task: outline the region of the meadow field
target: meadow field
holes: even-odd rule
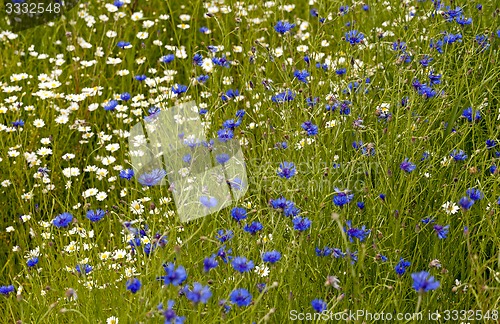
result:
[[[500,4],[496,1],[387,0],[345,1],[217,1],[139,0],[37,1],[39,9],[53,12],[53,19],[26,19],[14,25],[11,13],[36,0],[5,2],[0,17],[0,323],[275,323],[302,322],[499,323],[500,315]],[[170,115],[174,127],[165,126],[156,138],[135,135],[167,119]],[[184,207],[178,199],[183,191],[191,193]],[[143,160],[138,144],[150,149]],[[231,164],[240,171],[228,176]]]

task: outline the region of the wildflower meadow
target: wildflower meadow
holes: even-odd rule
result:
[[[492,0],[241,1],[89,0],[5,0],[0,13],[0,304],[1,323],[273,323],[304,322],[499,323],[500,315],[500,3]]]

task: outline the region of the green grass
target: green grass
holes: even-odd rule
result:
[[[288,322],[292,311],[312,313],[311,300],[318,298],[326,301],[331,314],[361,310],[373,313],[421,313],[426,323],[429,312],[452,310],[479,310],[496,314],[500,301],[499,174],[488,171],[493,164],[499,165],[498,157],[485,145],[486,139],[499,139],[500,78],[498,22],[494,1],[485,1],[480,12],[473,3],[462,2],[464,15],[473,18],[472,25],[461,27],[438,14],[431,16],[433,5],[430,1],[416,2],[414,19],[404,22],[411,6],[390,0],[391,11],[380,1],[367,1],[371,10],[364,12],[361,4],[299,1],[291,12],[278,9],[285,2],[266,8],[263,2],[247,1],[241,9],[231,0],[229,13],[218,12],[207,18],[204,3],[150,0],[128,3],[117,11],[125,15],[116,22],[103,1],[82,2],[63,19],[18,33],[15,39],[4,37],[0,43],[0,83],[22,89],[0,95],[0,123],[8,127],[21,118],[25,127],[0,132],[0,183],[0,200],[1,219],[0,285],[14,285],[17,291],[0,299],[4,323],[104,323],[113,315],[122,323],[162,322],[165,318],[155,307],[175,299],[175,312],[191,323],[234,322]],[[247,113],[234,133],[242,145],[248,176],[248,190],[244,198],[228,208],[187,223],[180,223],[173,201],[162,203],[161,198],[173,198],[168,186],[143,187],[135,180],[121,179],[115,166],[130,168],[128,137],[118,135],[140,122],[152,105],[172,106],[193,100],[209,109],[202,117],[209,138],[217,137],[217,130],[241,108]],[[261,266],[261,253],[277,249],[283,257],[275,264],[269,264],[269,276],[261,277],[253,271],[241,274],[218,258],[219,266],[204,274],[203,259],[217,253],[223,244],[216,239],[218,229],[234,230],[234,237],[225,244],[234,257],[243,256]],[[194,305],[172,285],[164,286],[155,278],[164,275],[162,265],[168,261],[185,267],[188,275],[184,285],[199,282],[210,287],[213,295],[206,304]],[[139,220],[134,226],[147,229],[150,241],[156,232],[167,237],[167,244],[146,255],[141,247],[132,255],[123,222]],[[86,98],[73,107],[64,96],[42,99],[34,94],[40,90],[39,76],[59,70],[59,87],[52,92],[66,95],[82,93],[83,88],[99,87],[100,94]],[[195,53],[210,57],[209,45],[225,47],[216,57],[228,52],[227,59],[236,63],[229,68],[215,66],[206,84],[195,85],[190,80],[206,72],[191,62]],[[270,200],[282,196],[292,201],[313,224],[304,233],[293,229],[292,220],[268,205]],[[447,201],[457,203],[469,188],[479,188],[485,197],[468,209],[449,216],[441,206]],[[101,104],[124,92],[145,96],[122,113],[105,111]],[[427,270],[441,283],[437,290],[419,294],[412,287],[412,273]],[[442,75],[436,97],[425,99],[411,85],[415,79],[428,84],[429,71]],[[462,34],[462,41],[443,46],[442,55],[429,47],[430,39],[441,39],[443,31]],[[347,220],[371,230],[366,240],[351,242],[343,229]],[[232,290],[245,287],[252,295],[252,305],[241,308],[229,302]],[[331,64],[327,71],[315,67],[317,53],[325,55],[319,61],[344,59],[345,76],[338,76]],[[357,253],[357,259],[315,256],[315,248],[328,247]],[[351,101],[349,116],[326,111],[327,98]],[[153,77],[152,67],[160,78],[174,70],[173,77],[153,87],[132,78],[139,74]],[[332,203],[335,188],[352,190],[354,200],[341,208]],[[413,61],[402,63],[390,46],[398,39],[405,42]],[[185,47],[186,58],[160,64],[159,58],[173,52],[164,45]],[[277,176],[278,165],[285,161],[294,162],[298,173],[288,180]],[[62,212],[71,212],[76,220],[67,228],[57,228],[49,223]],[[365,34],[365,44],[351,45],[342,38],[352,28]],[[289,88],[296,94],[295,100],[277,105],[270,97]],[[290,33],[280,36],[273,28],[279,19],[297,23]],[[89,208],[108,210],[103,220],[93,224],[84,216]],[[53,154],[37,157],[39,163],[29,164],[24,154],[38,151],[42,147],[50,147]],[[229,214],[233,206],[246,207],[249,216],[239,224]],[[480,121],[470,122],[461,116],[467,106],[482,112]],[[143,285],[135,295],[125,289],[128,277],[137,277]],[[239,89],[243,99],[224,102],[219,97],[229,89]],[[101,260],[101,253],[126,249],[128,258]],[[186,94],[165,98],[174,83],[189,85]],[[89,187],[108,194],[104,201],[81,196]],[[260,221],[264,229],[253,237],[242,228],[253,221]],[[450,225],[448,237],[440,240],[433,231],[433,224]],[[318,135],[308,137],[300,125],[309,120],[319,127]],[[292,77],[294,71],[307,69],[312,75],[307,85]],[[454,150],[465,150],[467,160],[442,162]],[[404,275],[398,277],[394,268],[401,258],[412,262]],[[391,117],[386,121],[376,115],[377,106],[389,103]],[[488,33],[491,46],[482,53],[475,36]],[[351,147],[354,140],[375,149],[373,157]],[[131,202],[146,198],[142,215],[131,213]],[[27,253],[39,248],[39,264],[27,267]],[[52,190],[37,176],[39,167],[47,167]],[[406,158],[416,164],[416,170],[406,174],[399,165]],[[89,263],[94,269],[87,275],[77,274],[75,265]],[[178,29],[181,14],[190,14],[189,29]],[[339,289],[324,285],[328,275],[340,279]],[[83,170],[91,165],[108,171],[104,177]],[[62,171],[69,167],[79,168],[79,175],[68,179]],[[360,82],[361,91],[343,93],[350,82]],[[322,24],[308,12],[315,7],[321,17],[332,16]],[[120,49],[115,45],[121,40],[131,42],[132,49]],[[427,54],[434,58],[427,68],[418,63]],[[12,74],[27,73],[28,79],[12,81]],[[67,109],[68,123],[60,124],[56,120]],[[105,145],[119,143],[120,149],[110,154]],[[117,161],[104,166],[101,157],[113,156]],[[96,24],[87,27],[85,14],[94,16]],[[340,5],[350,5],[347,15],[338,15]],[[143,19],[133,22],[131,14],[142,10]],[[109,58],[122,58],[120,65],[105,64]],[[311,108],[306,100],[317,96],[320,102]],[[226,300],[231,309],[227,314],[218,301]],[[94,66],[82,67],[79,61],[98,61]],[[45,60],[29,54],[34,51],[49,55]],[[204,35],[198,29],[206,25],[213,33]],[[135,35],[147,30],[149,38],[141,40]],[[37,129],[33,123],[41,118],[46,125]],[[148,19],[156,23],[146,30],[142,25]],[[79,250],[65,252],[72,241]],[[435,223],[422,224],[425,217],[435,218]],[[79,37],[93,47],[81,48]],[[264,292],[257,290],[258,283],[267,283]],[[130,74],[118,77],[117,71],[127,69]],[[363,128],[353,125],[358,118],[363,119]],[[365,202],[364,211],[355,206],[357,201]],[[309,22],[307,28],[300,32],[300,22]],[[274,147],[286,140],[288,149]],[[74,159],[64,160],[63,155],[73,153]],[[402,97],[408,97],[408,105],[401,106]],[[107,15],[109,22],[100,21],[99,15]],[[436,258],[441,267],[429,267]],[[106,32],[115,31],[117,37],[107,37]],[[296,47],[308,45],[306,54]],[[90,111],[91,104],[99,104],[98,110]],[[272,80],[267,91],[263,80]],[[224,85],[224,77],[232,77],[232,81]],[[428,159],[421,161],[424,151],[429,153]],[[293,37],[308,32],[309,38]],[[103,141],[100,133],[113,136]],[[309,54],[310,66],[302,59]],[[65,61],[57,66],[57,55]],[[23,222],[20,215],[32,216]],[[283,55],[275,55],[279,46]],[[94,55],[102,47],[102,56]],[[336,126],[326,127],[334,119]],[[394,33],[379,38],[386,31]]]

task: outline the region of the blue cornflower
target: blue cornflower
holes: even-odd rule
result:
[[[232,130],[228,128],[224,128],[217,131],[218,140],[221,142],[226,142],[230,140],[234,137],[234,134]]]
[[[328,256],[332,254],[333,250],[327,246],[326,246],[322,249],[321,249],[317,247],[315,248],[315,252],[316,256],[320,257],[324,257]]]
[[[10,285],[6,286],[0,286],[0,294],[5,295],[11,294],[10,293],[15,291],[15,287],[13,285]]]
[[[442,54],[443,52],[443,48],[442,48],[444,44],[443,40],[439,40],[435,41],[436,40],[431,40],[430,43],[430,48],[431,48],[435,49],[438,53]]]
[[[218,202],[216,198],[215,197],[201,196],[200,199],[200,203],[206,207],[207,208],[212,208],[217,206]]]
[[[204,272],[208,272],[212,269],[217,267],[218,266],[218,262],[215,255],[213,255],[210,257],[205,258],[203,263],[204,267]]]
[[[312,306],[315,312],[320,313],[321,313],[327,309],[327,303],[324,301],[320,299],[314,299],[311,303]]]
[[[493,148],[497,145],[497,141],[493,139],[487,139],[486,141],[486,145],[487,149],[489,149]]]
[[[341,191],[337,188],[334,188],[335,192],[334,196],[333,197],[333,203],[337,206],[341,207],[351,202],[354,196],[354,194],[350,194],[346,193],[348,192],[347,188],[345,191]]]
[[[341,7],[340,5],[339,12],[342,16],[348,13],[349,11],[349,6],[347,5],[342,5]]]
[[[255,221],[248,225],[248,224],[244,226],[243,230],[253,235],[257,233],[259,231],[263,229],[263,225],[259,222]]]
[[[289,101],[291,101],[295,98],[295,94],[290,90],[289,89],[281,93],[275,94],[277,95],[272,96],[271,100],[276,103],[281,103]]]
[[[392,50],[395,51],[400,51],[404,53],[406,51],[407,47],[406,43],[401,41],[396,41],[392,43]]]
[[[469,196],[470,199],[474,201],[481,200],[483,197],[484,199],[484,194],[478,189],[472,188],[470,188],[466,190],[466,195]]]
[[[226,263],[234,258],[230,255],[232,253],[232,249],[225,250],[225,245],[218,249],[217,256],[218,256],[222,259],[224,263]]]
[[[89,264],[81,265],[77,264],[75,268],[77,272],[81,274],[82,272],[82,271],[86,274],[90,273],[93,269],[92,266],[88,265]]]
[[[107,111],[114,111],[117,105],[118,105],[118,101],[113,99],[114,100],[110,100],[104,107],[104,110]]]
[[[209,76],[207,75],[201,75],[197,77],[196,80],[200,83],[205,83],[207,80],[208,82]],[[201,108],[200,110],[202,110]]]
[[[130,100],[131,96],[130,93],[126,92],[125,92],[121,94],[120,97],[121,100],[126,101]]]
[[[340,69],[336,69],[335,72],[338,75],[342,75],[346,74],[347,70],[346,68],[338,68]]]
[[[126,283],[126,289],[130,291],[135,294],[141,287],[142,284],[141,284],[140,280],[136,278],[131,278],[133,279],[129,279]]]
[[[165,264],[163,264],[163,267],[166,273],[166,275],[165,276],[157,277],[157,280],[163,280],[165,285],[171,284],[174,286],[178,286],[182,284],[187,278],[187,274],[185,268],[182,266],[178,266],[176,270],[174,263],[169,262],[171,263]]]
[[[450,155],[456,161],[462,161],[466,160],[468,156],[467,156],[463,150],[458,150],[460,151],[454,150],[453,151]]]
[[[299,216],[295,216],[292,221],[294,226],[294,229],[300,231],[304,231],[310,228],[312,221],[310,220],[306,217],[303,218]]]
[[[345,34],[345,40],[349,42],[352,46],[353,45],[360,43],[364,38],[364,34],[356,30],[352,30],[346,33]]]
[[[459,15],[461,16],[455,18],[455,20],[459,25],[463,26],[472,24],[472,18],[467,18],[463,15]]]
[[[490,47],[490,43],[488,41],[488,36],[484,35],[476,35],[475,39],[478,44],[482,48],[481,51],[482,52],[489,48]]]
[[[179,95],[186,92],[188,87],[185,85],[178,84],[174,84],[171,89],[171,90],[174,94]]]
[[[225,229],[227,230],[220,229],[216,235],[215,237],[222,243],[226,243],[225,242],[230,240],[234,235],[234,231]]]
[[[286,217],[293,217],[297,216],[300,212],[300,209],[296,207],[294,202],[288,200],[287,199],[284,207],[283,212]]]
[[[141,82],[147,79],[147,76],[145,75],[138,75],[134,76],[134,79],[140,82]]]
[[[478,121],[481,119],[481,115],[479,110],[476,110],[475,115],[471,107],[469,107],[465,109],[462,114],[462,117],[466,118],[469,122],[473,122],[473,120]]]
[[[196,281],[193,285],[193,289],[191,290],[187,290],[186,293],[186,298],[196,304],[201,303],[205,304],[207,303],[209,298],[212,296],[212,292],[210,290],[209,286],[204,286],[201,284],[197,282]]]
[[[33,267],[37,265],[39,261],[38,257],[34,257],[32,258],[27,260],[27,266],[29,267]]]
[[[221,99],[224,101],[226,101],[230,99],[238,97],[240,94],[238,89],[232,90],[234,89],[228,89],[225,94],[223,94],[221,95]]]
[[[399,55],[398,61],[406,63],[410,63],[412,60],[412,56],[410,54],[406,53]]]
[[[288,148],[288,145],[286,141],[282,142],[279,142],[275,144],[275,147],[278,148],[284,149]]]
[[[434,74],[432,70],[429,74],[430,83],[431,87],[433,85],[440,84],[441,82],[441,74]]]
[[[295,70],[293,74],[295,78],[296,78],[300,81],[307,84],[308,82],[307,78],[311,75],[310,74],[307,70]]]
[[[434,290],[438,288],[440,284],[438,280],[437,282],[434,277],[430,275],[427,271],[423,271],[416,273],[412,273],[413,284],[412,286],[416,291],[420,293],[425,292],[432,290]]]
[[[231,211],[231,216],[238,222],[247,217],[247,212],[245,208],[239,207],[234,207]]]
[[[337,248],[333,248],[333,257],[337,258],[341,258],[345,257],[346,254],[345,253],[340,250],[342,249]]]
[[[24,125],[24,120],[20,119],[17,120],[12,122],[12,127],[23,127]]]
[[[369,5],[365,4],[364,4],[362,8],[364,11],[368,11],[369,9]]]
[[[122,48],[120,49],[124,49],[128,47],[131,47],[131,43],[126,41],[120,41],[117,43],[117,47]]]
[[[225,55],[222,55],[222,57],[214,57],[212,58],[212,62],[217,65],[220,66],[227,68],[229,68],[231,65],[230,61],[228,61]]]
[[[223,165],[224,164],[231,159],[230,155],[225,153],[223,153],[221,154],[216,155],[216,160],[218,163]]]
[[[451,44],[455,42],[461,42],[462,40],[462,35],[460,34],[455,34],[447,33],[443,38],[443,42],[447,44]]]
[[[154,250],[156,248],[156,244],[154,245],[150,244],[152,243],[146,243],[148,244],[144,244],[143,250],[144,250],[145,255],[149,256],[152,250]]]
[[[259,292],[260,294],[266,287],[266,283],[259,283],[256,285]]]
[[[309,136],[313,136],[318,134],[318,126],[314,125],[311,121],[305,121],[301,126],[307,133]]]
[[[472,200],[467,197],[462,197],[459,201],[458,203],[462,209],[467,210],[469,210],[472,206],[474,204],[474,200]]]
[[[351,252],[348,250],[347,249],[346,254],[349,258],[351,260],[351,264],[355,264],[358,260],[357,251],[353,252]]]
[[[429,86],[425,84],[421,84],[421,85],[418,89],[418,94],[423,96],[423,97],[427,99],[430,98],[435,97],[437,94],[436,90]]]
[[[431,61],[432,63],[433,59],[433,58],[428,55],[424,55],[424,57],[420,60],[420,64],[425,67],[428,67]]]
[[[443,17],[449,22],[453,20],[454,18],[459,17],[462,13],[462,8],[457,6],[455,9],[450,9],[444,12],[443,13]]]
[[[57,218],[53,219],[52,224],[57,227],[66,227],[70,224],[73,219],[73,215],[67,212],[65,212],[55,217]]]
[[[296,174],[296,170],[295,166],[293,162],[282,162],[284,163],[280,163],[279,168],[277,172],[278,176],[282,178],[290,179],[292,177]]]
[[[184,316],[182,317],[177,316],[176,312],[172,309],[175,303],[173,300],[168,300],[167,305],[167,309],[163,309],[163,304],[159,304],[157,308],[159,311],[163,311],[163,314],[165,319],[164,324],[183,324],[186,319]]]
[[[449,225],[444,226],[440,225],[434,225],[433,228],[436,232],[438,236],[439,239],[444,239],[446,238],[449,231]]]
[[[95,222],[96,222],[102,219],[105,216],[106,212],[100,209],[96,209],[95,211],[93,210],[88,210],[86,214],[86,216],[90,221]]]
[[[231,302],[236,304],[240,307],[244,306],[248,306],[251,303],[252,299],[252,295],[246,289],[242,288],[238,288],[238,289],[233,290],[230,295],[230,300]]]
[[[130,180],[134,175],[134,171],[131,169],[123,169],[125,170],[121,170],[119,173],[120,178],[127,179],[125,180]]]
[[[246,113],[244,109],[241,109],[237,111],[235,115],[238,118],[242,118],[244,117]]]
[[[113,3],[113,5],[117,7],[117,8],[121,8],[124,4],[125,3],[120,0],[115,0]]]
[[[237,127],[241,125],[242,119],[240,118],[235,121],[234,119],[229,119],[223,122],[223,126],[224,128],[228,128],[232,130],[233,130]]]
[[[349,115],[351,110],[350,108],[351,102],[347,100],[345,100],[341,102],[339,106],[339,113],[342,115]]]
[[[407,158],[400,164],[400,168],[404,171],[408,173],[409,173],[415,170],[416,169],[416,165],[410,162],[408,158]]]
[[[281,255],[278,251],[274,250],[272,251],[271,251],[263,253],[262,258],[263,261],[266,262],[273,264],[280,260],[281,259]]]
[[[244,257],[235,257],[232,262],[232,265],[234,269],[242,273],[247,272],[253,269],[254,267],[254,263],[252,260],[248,260]]]
[[[160,58],[160,62],[164,63],[168,63],[172,62],[175,58],[175,55],[173,54],[170,54],[163,56]]]
[[[289,31],[296,26],[294,25],[296,24],[290,24],[289,22],[285,21],[278,21],[276,25],[274,27],[275,31],[281,34],[284,34]]]
[[[398,264],[396,265],[395,270],[397,274],[401,276],[402,275],[406,272],[406,268],[407,268],[412,264],[408,261],[406,261],[402,258],[400,258],[400,260]]]
[[[362,210],[365,208],[365,203],[361,201],[360,201],[358,202],[357,203],[357,207]]]
[[[242,179],[238,177],[234,177],[233,179],[228,180],[228,184],[230,185],[231,189],[237,190],[241,190],[244,188],[244,184]]]
[[[213,45],[211,45],[207,46],[207,47],[210,52],[215,53],[219,51],[219,48],[218,47]]]
[[[208,27],[204,26],[203,26],[199,28],[199,32],[204,33],[202,34],[206,34],[210,33],[210,29]]]
[[[288,201],[287,199],[282,196],[280,197],[275,199],[271,199],[270,202],[271,207],[275,209],[283,209],[285,208]]]
[[[141,174],[138,179],[138,182],[144,186],[153,186],[161,182],[163,178],[167,175],[166,171],[162,169],[155,169],[150,172]]]
[[[355,228],[352,227],[352,224],[350,220],[346,220],[347,227],[344,227],[344,230],[347,234],[351,243],[352,242],[354,241],[353,238],[357,238],[361,242],[365,241],[366,236],[372,231],[370,230],[366,230],[366,227],[363,225],[361,229]]]
[[[188,154],[185,154],[182,158],[183,162],[187,164],[190,164],[192,160],[192,156],[189,152]]]
[[[430,217],[425,217],[427,218],[424,218],[420,221],[424,224],[427,224],[435,222],[435,220],[434,219]]]
[[[195,64],[201,66],[203,61],[203,56],[201,54],[197,53],[193,56],[193,64]]]

